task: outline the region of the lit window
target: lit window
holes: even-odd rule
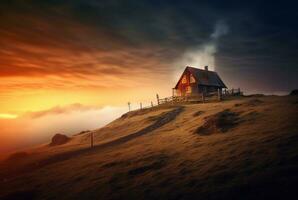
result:
[[[182,84],[186,84],[187,83],[187,79],[185,74],[182,79]]]
[[[191,86],[187,86],[186,89],[186,93],[191,93],[192,91]]]
[[[190,76],[190,83],[195,83],[196,81],[192,74]]]

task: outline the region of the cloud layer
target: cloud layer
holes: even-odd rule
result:
[[[298,51],[294,47],[298,40],[294,38],[297,28],[292,26],[295,22],[294,18],[296,14],[291,12],[291,5],[279,7],[277,3],[266,4],[258,1],[244,4],[235,2],[216,3],[211,1],[197,3],[192,1],[180,2],[168,2],[158,3],[154,1],[114,1],[104,2],[91,0],[87,1],[27,1],[15,0],[5,2],[1,5],[0,38],[1,49],[0,54],[0,77],[31,76],[48,76],[52,75],[66,78],[70,76],[82,78],[95,75],[108,79],[112,77],[125,81],[130,74],[141,76],[157,76],[176,67],[173,62],[174,58],[188,51],[204,44],[211,38],[215,40],[226,34],[229,30],[228,26],[220,21],[225,20],[230,27],[230,34],[222,41],[215,57],[218,69],[230,70],[229,66],[240,68],[250,68],[260,67],[264,69],[279,68],[276,63],[286,65],[290,69],[295,69],[298,58],[292,57]],[[281,17],[277,18],[273,14],[278,11],[282,13]],[[213,51],[206,45],[203,51]],[[274,56],[281,54],[279,59]],[[216,26],[215,33],[212,27]]]
[[[157,2],[153,1],[126,1],[114,0],[106,2],[92,0],[86,1],[79,0],[73,1],[29,1],[13,0],[3,2],[0,9],[1,13],[0,28],[0,77],[20,80],[14,77],[31,78],[22,83],[23,88],[39,86],[46,87],[46,83],[41,83],[37,78],[42,77],[51,81],[54,88],[65,87],[89,87],[93,88],[112,87],[108,80],[114,80],[118,85],[135,86],[142,80],[148,83],[153,78],[163,80],[170,72],[184,67],[179,65],[184,62],[183,55],[191,54],[189,60],[202,60],[202,62],[195,62],[189,61],[190,64],[204,65],[208,64],[216,67],[230,83],[244,87],[248,87],[249,78],[242,81],[246,77],[257,76],[256,83],[261,89],[288,89],[298,84],[291,72],[297,73],[297,33],[296,12],[292,12],[295,5],[274,3],[267,4],[260,1],[250,1],[250,3],[241,3],[237,1],[220,2],[214,1]],[[19,84],[9,82],[4,84],[1,80],[0,91],[5,92],[2,88],[17,88]],[[276,84],[274,79],[278,77],[289,80],[285,83]],[[269,69],[271,76],[262,77],[258,75]],[[232,79],[230,74],[231,70],[238,78]],[[206,58],[206,54],[212,54],[211,60]],[[32,81],[31,77],[35,77],[37,81]],[[182,58],[179,63],[176,58]],[[91,81],[77,81],[87,79]],[[264,83],[271,83],[266,86]],[[276,13],[280,13],[277,18]]]
[[[92,130],[100,127],[120,116],[127,111],[127,107],[112,107],[108,106],[101,108],[86,106],[79,104],[72,104],[74,105],[55,107],[47,110],[36,112],[27,113],[14,119],[0,119],[0,126],[1,130],[0,139],[0,154],[21,148],[42,143],[46,143],[49,142],[52,136],[57,133],[72,135],[87,130]]]

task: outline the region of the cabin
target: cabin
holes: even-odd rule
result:
[[[207,95],[218,92],[222,93],[222,89],[227,88],[226,86],[217,73],[213,71],[209,71],[207,66],[206,65],[204,69],[200,69],[192,67],[187,66],[181,76],[175,87],[173,89],[173,96],[183,96],[181,97],[190,96]]]

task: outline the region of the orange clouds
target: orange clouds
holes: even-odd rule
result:
[[[130,90],[147,90],[147,92],[158,92],[157,89],[150,89],[167,83],[169,92],[171,87],[169,80],[172,72],[168,70],[166,65],[161,63],[157,60],[148,56],[150,52],[146,50],[139,50],[127,49],[126,51],[100,52],[95,51],[90,53],[82,52],[73,54],[66,49],[55,52],[55,50],[49,49],[43,49],[38,53],[29,53],[32,49],[28,47],[26,55],[16,51],[14,56],[8,57],[0,62],[0,96],[25,98],[29,97],[41,100],[40,104],[45,104],[47,100],[43,96],[51,93],[56,99],[59,95],[63,100],[65,95],[74,97],[77,100],[66,102],[69,103],[79,102],[88,95],[92,99],[97,98],[107,99],[108,95],[112,94],[111,98],[117,99],[120,94],[129,99],[130,94]],[[97,100],[99,104],[110,103],[102,100]],[[60,100],[50,106],[60,105]],[[5,101],[11,101],[9,98]],[[117,93],[112,92],[117,90]]]
[[[172,80],[172,63],[171,58],[176,49],[168,49],[158,44],[147,42],[133,33],[128,34],[128,30],[124,29],[120,32],[103,20],[97,20],[91,24],[85,21],[85,16],[77,16],[68,5],[56,5],[43,7],[43,3],[34,5],[17,1],[19,4],[6,4],[1,8],[0,33],[0,112],[17,113],[47,109],[54,106],[78,103],[97,105],[113,105],[126,104],[127,100],[144,101],[153,99],[156,92],[170,94],[175,80]]]

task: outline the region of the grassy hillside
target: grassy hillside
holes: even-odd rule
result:
[[[270,96],[266,97],[243,97],[215,103],[161,106],[127,113],[103,128],[94,131],[95,147],[90,150],[90,131],[73,136],[66,144],[54,146],[45,144],[11,156],[0,163],[0,196],[4,199],[79,199],[83,198],[92,199],[270,199],[284,199],[297,196],[298,171],[298,98],[294,96],[282,97]]]

